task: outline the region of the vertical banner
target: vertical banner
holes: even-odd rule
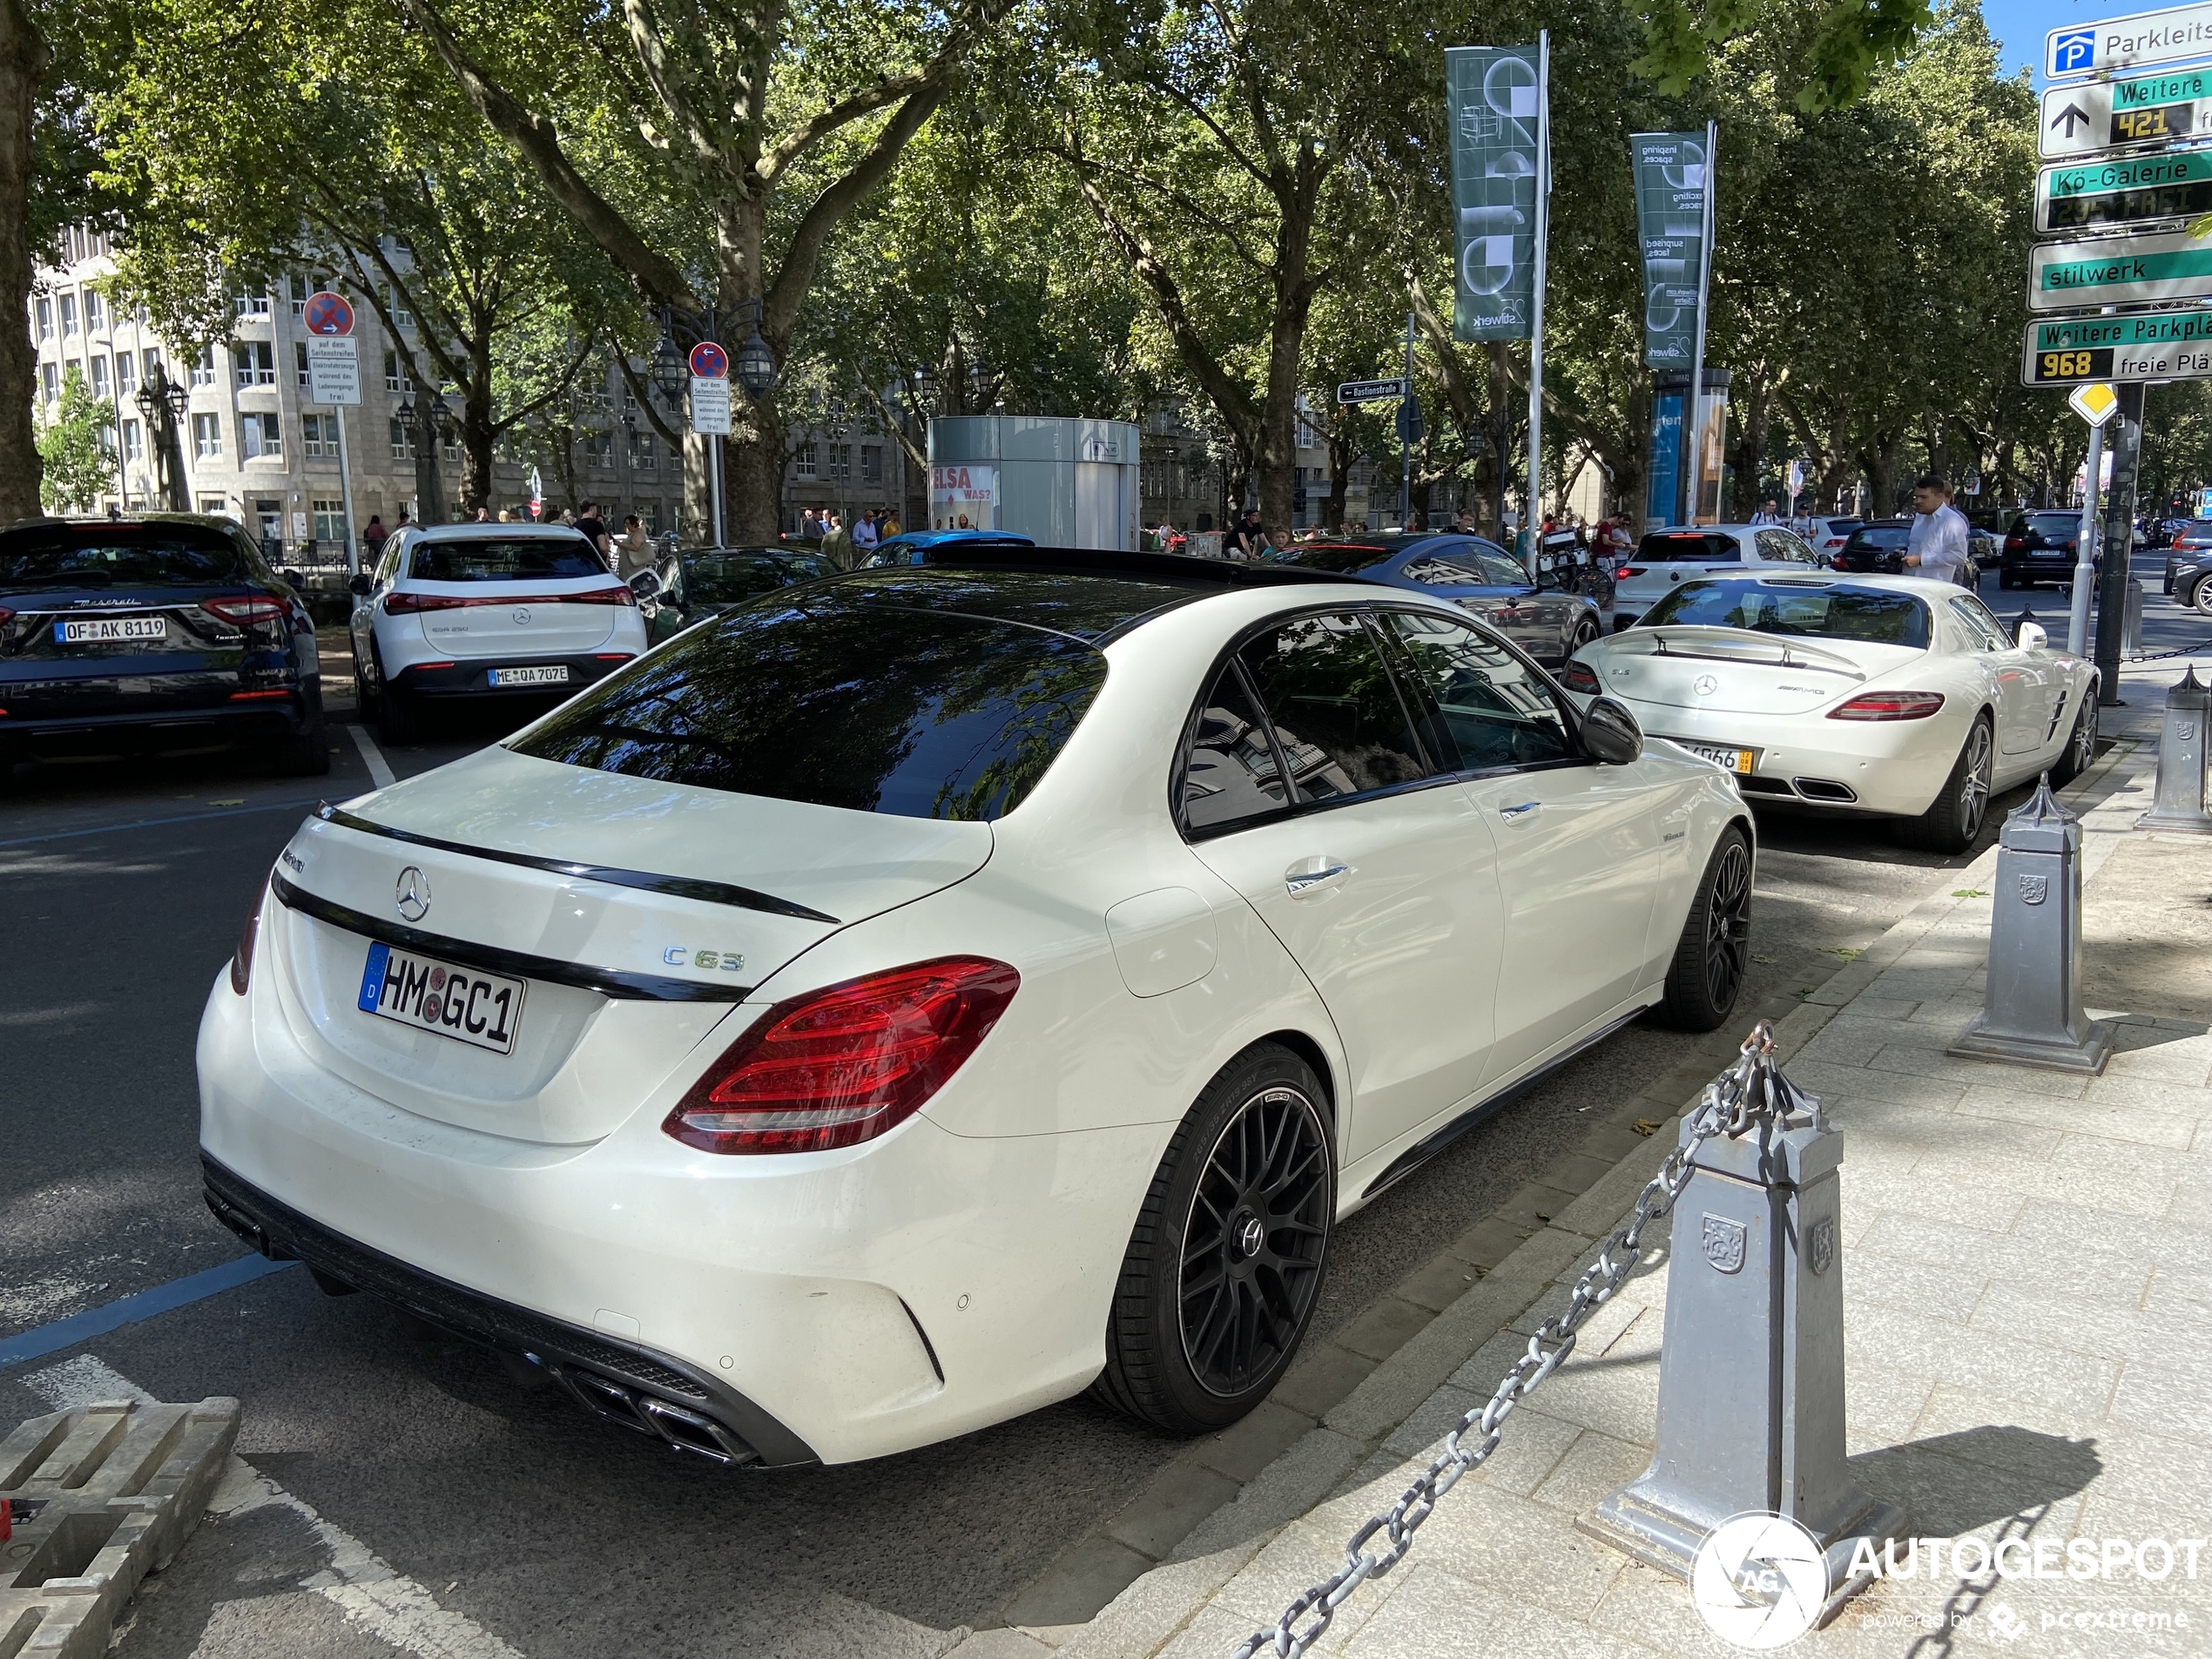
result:
[[[1689,371],[1695,366],[1708,262],[1709,150],[1705,133],[1637,133],[1631,137],[1635,202],[1645,286],[1645,361],[1651,369]]]
[[[1534,325],[1543,105],[1541,46],[1447,48],[1445,52],[1457,253],[1453,320],[1455,338],[1465,342],[1530,338]]]

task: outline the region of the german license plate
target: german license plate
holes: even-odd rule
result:
[[[54,624],[56,643],[67,644],[110,643],[137,640],[158,640],[165,638],[166,621],[158,617],[70,619]]]
[[[417,1029],[426,1029],[496,1053],[511,1054],[526,990],[526,981],[459,967],[375,941],[368,950],[358,1003],[361,1010]]]
[[[489,670],[489,683],[495,686],[506,686],[565,684],[570,677],[567,665],[542,665]]]
[[[1754,770],[1757,750],[1721,746],[1684,741],[1681,746],[1730,772],[1746,776]]]

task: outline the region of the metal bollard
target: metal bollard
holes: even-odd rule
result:
[[[1692,1175],[1676,1207],[1662,1337],[1655,1455],[1645,1473],[1575,1521],[1578,1529],[1686,1581],[1703,1541],[1724,1521],[1749,1512],[1785,1516],[1809,1531],[1823,1552],[1830,1592],[1824,1618],[1869,1581],[1849,1568],[1863,1541],[1877,1549],[1903,1531],[1906,1517],[1899,1506],[1871,1496],[1851,1481],[1845,1461],[1844,1320],[1838,1185],[1843,1136],[1824,1119],[1817,1099],[1784,1084],[1781,1110],[1764,1116],[1740,1138],[1713,1136],[1695,1150]]]
[[[2168,689],[2157,764],[2155,802],[2152,809],[2135,822],[2138,829],[2212,832],[2212,814],[2206,812],[2206,725],[2212,714],[2212,689],[2196,681],[2192,663],[2182,681]]]
[[[1953,1055],[2101,1075],[2114,1049],[2114,1022],[2087,1019],[2081,1001],[2080,820],[2052,796],[2047,776],[2030,799],[2006,817],[2000,837],[1984,1009],[1948,1048]]]

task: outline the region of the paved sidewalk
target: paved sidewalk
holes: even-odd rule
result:
[[[1860,1485],[1905,1506],[1913,1536],[2055,1541],[2168,1539],[2176,1564],[2164,1579],[1964,1581],[1950,1570],[1878,1584],[1797,1650],[1842,1656],[2196,1654],[2212,1650],[2212,1544],[2182,1545],[2212,1532],[2212,839],[2134,833],[2149,800],[2159,705],[2170,673],[2129,673],[2118,744],[2066,798],[2085,818],[2085,946],[2091,1012],[2122,1021],[2118,1053],[2099,1079],[1950,1058],[1943,1049],[1979,1007],[1996,851],[1962,871],[1777,1026],[1785,1066],[1845,1130],[1842,1196],[1851,1467]],[[1441,1500],[1403,1565],[1352,1595],[1316,1652],[1345,1656],[1629,1659],[1739,1653],[1705,1631],[1680,1583],[1575,1532],[1572,1521],[1645,1467],[1654,1421],[1668,1251],[1657,1228],[1640,1271],[1584,1328],[1574,1357],[1510,1417],[1498,1453]],[[978,1633],[976,1656],[1042,1655],[1054,1639],[1062,1659],[1222,1659],[1343,1560],[1343,1541],[1368,1515],[1387,1508],[1440,1448],[1442,1432],[1489,1393],[1675,1142],[1672,1121],[1493,1270],[1089,1625],[1070,1631]]]

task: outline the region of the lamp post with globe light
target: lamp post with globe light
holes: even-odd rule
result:
[[[186,389],[169,377],[160,359],[155,359],[133,399],[147,421],[155,452],[158,501],[170,511],[188,512],[190,505],[179,422],[189,400]]]

